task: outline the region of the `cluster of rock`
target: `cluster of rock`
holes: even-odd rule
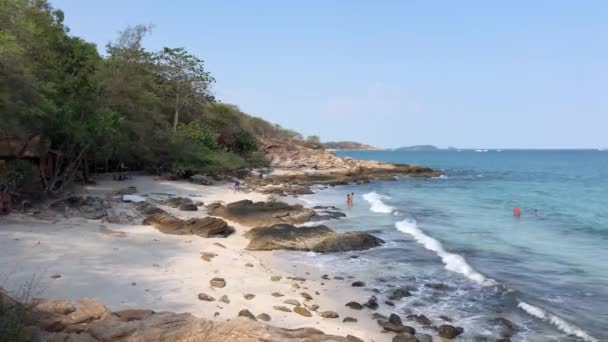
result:
[[[287,250],[310,251],[321,253],[342,252],[368,249],[382,245],[384,241],[370,234],[357,232],[345,233],[338,233],[325,225],[297,227],[287,224],[276,224],[271,226],[254,228],[248,231],[244,236],[250,239],[247,249],[252,250]]]
[[[442,173],[429,168],[403,164],[396,164],[339,157],[332,153],[323,149],[314,149],[302,144],[286,144],[282,141],[266,140],[261,142],[262,150],[269,161],[273,169],[272,173],[255,177],[251,177],[250,182],[256,190],[261,192],[288,195],[306,194],[311,192],[310,185],[316,184],[341,185],[353,182],[365,182],[375,179],[390,180],[399,177],[436,177]]]
[[[213,203],[207,206],[208,214],[214,216],[219,216],[238,223],[249,226],[264,226],[279,223],[296,224],[300,224],[308,221],[315,215],[315,211],[304,207],[300,205],[291,205],[281,202],[253,202],[250,200],[243,200],[225,205],[218,203]]]
[[[214,217],[193,218],[186,220],[180,219],[167,213],[162,212],[150,215],[143,220],[143,225],[151,225],[160,231],[166,234],[181,235],[195,235],[206,238],[211,237],[226,237],[235,232],[234,228],[229,226],[227,222],[221,219]]]
[[[155,312],[151,310],[129,310],[110,312],[103,304],[91,299],[84,299],[77,302],[61,300],[38,300],[31,308],[31,319],[24,331],[26,341],[71,342],[130,341],[207,342],[217,341],[250,342],[275,341],[283,342],[300,341],[321,342],[325,341],[348,342],[353,340],[345,337],[327,335],[314,328],[284,329],[271,326],[248,319],[239,319],[221,322],[198,318],[190,314],[179,314],[168,312]]]

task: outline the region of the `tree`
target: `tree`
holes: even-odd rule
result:
[[[167,90],[174,98],[174,107],[173,130],[176,131],[179,121],[180,110],[186,107],[199,105],[200,109],[205,102],[214,101],[209,88],[215,80],[204,68],[204,61],[193,55],[188,53],[184,48],[170,48],[166,47],[160,52],[155,55],[155,59],[159,74],[163,79],[167,86]]]

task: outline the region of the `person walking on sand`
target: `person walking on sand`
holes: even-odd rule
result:
[[[233,185],[234,193],[236,194],[240,189],[240,182],[237,180],[236,180]]]

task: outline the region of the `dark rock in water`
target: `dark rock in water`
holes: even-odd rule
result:
[[[413,295],[407,290],[402,288],[398,288],[398,289],[393,290],[388,297],[388,299],[393,300],[399,300],[405,297],[409,297]]]
[[[367,249],[379,246],[383,241],[372,236],[362,233],[345,233],[341,234],[337,233],[327,226],[322,225],[318,226],[298,227],[287,224],[276,224],[269,227],[258,227],[250,230],[244,235],[251,240],[246,249],[253,250],[289,250],[312,251],[322,253],[327,253]]]
[[[157,229],[165,234],[182,235],[197,235],[201,237],[226,237],[235,232],[233,227],[229,226],[224,220],[212,217],[194,218],[187,220],[182,220],[166,213],[158,213],[148,216],[143,222],[144,225],[152,225]]]
[[[311,209],[320,210],[333,210],[335,211],[340,210],[337,207],[333,206],[321,206],[317,205],[319,206],[315,206]]]
[[[343,319],[343,323],[355,323],[359,321],[355,318],[349,317],[347,317]]]
[[[452,339],[456,337],[464,332],[464,329],[460,327],[455,327],[451,325],[442,325],[438,327],[438,333],[440,337],[446,338],[448,339]]]
[[[350,256],[349,257],[349,258],[353,259],[357,259],[360,257],[357,255],[352,255]]]
[[[330,280],[329,275],[325,274],[323,276],[322,274],[322,279],[329,280],[329,278]]]
[[[365,306],[373,310],[374,310],[378,309],[379,305],[378,304],[377,299],[375,296],[371,296],[368,300],[364,305]]]
[[[448,285],[441,283],[428,283],[424,285],[425,287],[434,289],[439,290],[445,290],[449,289]]]
[[[511,339],[509,338],[500,338],[495,341],[497,342],[511,342]]]
[[[419,324],[423,326],[430,326],[432,323],[429,318],[422,314],[421,315],[417,315],[413,314],[414,315],[409,315],[405,318],[408,320],[415,321]]]
[[[193,203],[184,203],[179,206],[179,210],[184,211],[197,211],[198,209],[198,207]]]
[[[427,334],[420,334],[418,335],[417,336],[418,342],[432,342],[433,340],[432,336]]]
[[[381,291],[379,289],[375,288],[371,290],[373,291],[371,292],[377,293],[375,294],[379,294]]]
[[[257,321],[256,317],[248,310],[246,309],[242,309],[238,314],[239,317],[244,317],[252,320]]]
[[[394,314],[390,314],[389,318],[389,322],[396,325],[401,325],[403,324],[401,319],[398,315]]]
[[[263,313],[258,315],[255,317],[259,320],[267,322],[271,320],[271,316],[265,313]]]
[[[479,336],[474,336],[472,340],[474,342],[487,342],[490,340],[485,336],[477,335]]]
[[[352,285],[354,287],[365,287],[365,283],[361,281],[355,281],[357,282],[353,282]]]
[[[356,310],[360,310],[364,307],[362,305],[358,303],[353,301],[354,302],[349,302],[344,306],[346,306],[352,309]]]
[[[346,214],[339,211],[320,211],[310,218],[310,221],[322,221],[343,218],[347,216]]]
[[[201,294],[198,294],[198,299],[204,301],[208,301],[210,302],[215,301],[215,297],[214,299],[213,297],[203,293],[199,293]]]
[[[443,315],[441,315],[438,317],[447,322],[452,322],[452,319],[447,316]]]
[[[392,342],[419,342],[419,341],[414,335],[407,333],[401,333],[392,338]]]
[[[339,276],[334,276],[334,278],[332,279],[339,280],[343,280],[346,278]]]
[[[227,205],[218,205],[208,206],[208,211],[210,215],[223,217],[235,222],[250,226],[262,226],[282,223],[291,224],[300,224],[308,221],[316,213],[311,209],[305,208],[300,205],[290,205],[283,202],[253,202],[249,200],[241,200],[243,201],[234,202]]]
[[[385,304],[391,307],[393,307],[396,305],[391,301],[387,301],[389,300],[385,301]]]
[[[498,327],[498,333],[500,337],[510,337],[517,333],[520,329],[516,324],[509,320],[503,317],[497,317],[487,320],[492,324]]]

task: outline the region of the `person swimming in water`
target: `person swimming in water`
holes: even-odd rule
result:
[[[346,199],[346,204],[347,208],[350,208],[352,203],[351,195],[349,194],[347,194]]]
[[[515,217],[519,218],[521,215],[521,209],[519,207],[515,207],[513,211],[513,213],[514,217]]]

